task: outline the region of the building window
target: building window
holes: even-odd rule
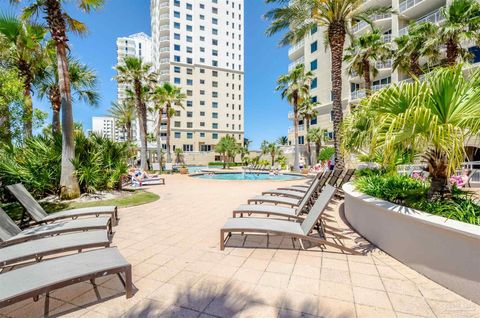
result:
[[[218,102],[212,102],[212,108],[218,108]]]
[[[180,128],[181,126],[181,122],[177,121],[174,122],[174,127],[176,128]]]
[[[200,116],[203,116],[201,117],[205,116],[205,112],[203,111],[201,111],[200,114]]]
[[[180,62],[181,60],[180,61],[180,56],[176,55],[174,57],[174,61],[176,62]]]
[[[189,144],[184,144],[183,147],[183,151],[186,152],[192,152],[193,150],[193,145]]]
[[[218,117],[218,113],[214,112],[212,114],[212,118],[217,119]]]
[[[218,129],[218,123],[212,123],[212,129]]]
[[[187,139],[193,139],[193,133],[189,132],[187,134]]]
[[[189,111],[187,113],[187,117],[191,118],[192,116],[193,118],[193,112]]]
[[[299,136],[298,139],[298,144],[303,145],[304,143],[304,136]]]
[[[312,43],[311,42],[310,48],[311,46],[311,53],[313,53],[317,51],[318,47],[318,42],[316,41]]]
[[[177,84],[181,84],[181,79],[176,77],[175,79],[174,77],[174,83]]]
[[[205,133],[203,132],[201,132],[200,135],[201,138],[204,138],[205,137]]]
[[[210,152],[212,150],[212,146],[210,145],[201,145],[200,151],[205,152]]]
[[[176,22],[174,22],[174,28],[176,29],[180,29],[180,23]]]
[[[193,27],[191,25],[187,25],[186,28],[186,29],[188,32],[192,32],[193,31]]]
[[[312,61],[311,60],[310,67],[311,71],[317,70],[318,66],[317,64],[318,64],[316,59]]]
[[[192,107],[193,105],[193,101],[189,101],[191,100],[187,101],[187,107]]]
[[[174,50],[176,51],[180,51],[181,49],[180,45],[176,44],[174,46]]]
[[[181,35],[177,33],[174,33],[174,39],[177,40],[181,40]]]
[[[311,89],[313,89],[317,88],[318,84],[317,78],[314,78],[311,83]]]
[[[212,139],[218,139],[218,134],[216,133],[212,133]]]
[[[187,128],[193,128],[193,123],[191,122],[187,122]]]
[[[181,73],[181,68],[178,66],[174,66],[174,72],[177,73]]]
[[[181,137],[181,133],[179,132],[175,132],[174,135],[176,139],[180,139]]]
[[[193,84],[193,80],[191,79],[187,79],[187,85],[192,86]]]
[[[192,21],[193,19],[193,18],[191,14],[187,14],[186,19],[187,17],[187,21]]]
[[[180,12],[176,11],[174,11],[174,17],[176,18],[180,18]]]

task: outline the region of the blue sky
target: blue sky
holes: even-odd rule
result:
[[[280,96],[275,90],[275,79],[287,70],[288,64],[287,48],[279,48],[278,43],[278,37],[269,38],[265,36],[265,30],[269,24],[261,16],[270,8],[260,0],[245,0],[245,136],[253,141],[253,149],[258,148],[262,140],[273,140],[282,135],[286,135],[289,124],[287,117],[290,107],[286,102],[281,100]],[[67,6],[67,11],[76,18],[87,24],[90,33],[82,37],[70,35],[70,45],[72,54],[98,72],[100,91],[102,99],[99,108],[92,108],[77,102],[74,109],[74,120],[82,123],[85,129],[91,128],[91,116],[106,114],[111,102],[116,99],[116,82],[112,80],[115,73],[112,68],[116,63],[116,38],[139,32],[151,34],[150,29],[149,0],[107,0],[106,4],[101,10],[88,14],[83,14],[70,5]],[[13,7],[5,1],[0,1],[0,8],[2,12],[11,13],[18,12],[19,6]],[[34,106],[45,111],[49,111],[49,102],[36,100]]]

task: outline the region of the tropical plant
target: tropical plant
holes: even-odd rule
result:
[[[40,98],[47,97],[51,104],[53,113],[52,116],[52,133],[60,133],[61,129],[60,115],[61,103],[61,97],[57,71],[56,58],[54,51],[50,51],[44,67],[37,77],[34,83]],[[68,56],[67,59],[69,70],[69,78],[71,87],[72,97],[84,102],[92,106],[98,106],[100,98],[98,91],[98,82],[96,73],[85,64],[81,63],[78,59]]]
[[[364,0],[294,0],[290,1],[280,0],[266,0],[267,3],[280,3],[282,6],[269,11],[265,16],[273,21],[267,30],[267,35],[272,35],[284,30],[288,30],[281,40],[281,45],[287,45],[296,43],[307,36],[312,30],[320,27],[325,30],[326,43],[329,47],[331,52],[331,70],[333,105],[333,119],[335,156],[336,160],[335,164],[338,169],[344,169],[344,162],[340,147],[341,142],[339,133],[343,119],[342,96],[342,66],[345,40],[351,25],[355,25],[359,21],[364,21],[371,23],[370,14],[389,11],[389,9],[383,8],[374,8],[366,10],[361,10],[361,6],[364,4]]]
[[[311,82],[313,78],[313,74],[311,71],[305,72],[305,67],[303,64],[299,64],[292,70],[288,74],[282,75],[277,79],[277,85],[276,90],[281,92],[282,98],[287,99],[290,104],[293,108],[294,116],[294,170],[299,171],[299,158],[298,135],[299,107],[309,96]]]
[[[244,138],[243,143],[244,146],[247,150],[248,152],[249,148],[249,147],[252,142],[250,139],[246,138]]]
[[[176,158],[175,160],[178,165],[178,163],[182,163],[184,162],[183,155],[183,150],[180,148],[175,148],[174,152],[175,154],[175,158]]]
[[[266,155],[268,154],[271,158],[271,166],[274,166],[276,157],[282,154],[282,152],[279,145],[274,142],[263,141],[261,145],[262,154]]]
[[[459,57],[466,61],[470,56],[468,50],[462,47],[462,43],[466,41],[473,41],[478,43],[480,40],[480,3],[475,0],[453,0],[449,5],[441,9],[441,14],[444,19],[439,28],[439,34],[438,38],[441,44],[446,44],[447,64],[453,65],[457,62]]]
[[[363,77],[365,84],[366,94],[371,95],[372,80],[378,73],[377,62],[384,62],[390,55],[391,50],[390,45],[388,42],[383,41],[381,32],[377,29],[374,29],[370,32],[365,33],[356,38],[353,39],[350,45],[346,50],[344,61],[349,62],[347,69],[350,75],[358,74],[358,76]]]
[[[4,49],[8,51],[7,56],[9,67],[16,68],[23,83],[23,92],[24,96],[23,105],[23,132],[24,138],[28,138],[32,136],[33,126],[33,106],[31,94],[32,90],[32,85],[36,77],[42,68],[42,64],[45,57],[45,49],[43,44],[46,34],[44,27],[38,24],[24,20],[14,16],[2,14],[0,16],[0,37],[3,37]]]
[[[12,121],[13,107],[22,101],[23,87],[23,83],[15,70],[0,68],[0,140],[0,144],[8,145],[12,145]]]
[[[126,133],[127,134],[125,139],[130,142],[132,141],[132,127],[133,123],[136,118],[136,112],[135,105],[133,101],[128,99],[125,99],[121,101],[112,102],[109,112],[116,120],[117,124],[121,126]]]
[[[277,139],[277,143],[282,146],[287,146],[288,144],[288,137],[286,136],[281,136]]]
[[[322,144],[325,140],[325,135],[327,131],[326,129],[323,129],[319,127],[312,127],[307,130],[307,133],[306,138],[308,143],[313,142],[315,145],[315,156],[316,160],[318,160]]]
[[[325,162],[329,160],[335,153],[335,148],[333,147],[325,147],[320,150],[319,154],[317,159],[321,162]]]
[[[438,27],[434,24],[429,22],[419,23],[413,22],[408,27],[408,33],[394,39],[397,47],[393,52],[393,69],[399,69],[407,73],[412,77],[417,78],[425,72],[419,61],[423,58],[427,60],[427,67],[437,63],[440,53],[438,45],[433,40],[438,36]]]
[[[305,99],[299,108],[299,115],[304,121],[305,129],[307,133],[310,128],[310,124],[312,119],[316,119],[318,115],[318,111],[314,108],[319,104],[317,102],[313,102],[312,98],[310,97],[306,99]],[[312,165],[311,146],[309,141],[307,137],[307,156],[308,158],[307,163],[310,167]]]
[[[222,157],[223,165],[223,169],[227,168],[230,161],[233,161],[235,157],[238,153],[240,148],[236,141],[234,137],[229,135],[225,135],[227,136],[222,137],[218,143],[215,147],[215,152],[219,153]]]
[[[448,185],[448,177],[461,163],[465,157],[465,142],[480,131],[480,109],[477,105],[480,101],[480,69],[465,75],[462,69],[463,65],[459,65],[454,67],[440,68],[427,75],[424,82],[402,83],[392,85],[372,95],[362,106],[362,110],[354,112],[345,124],[344,130],[345,138],[345,149],[355,150],[368,149],[367,153],[372,154],[378,152],[382,153],[384,162],[390,163],[398,158],[398,152],[420,154],[427,165],[431,186],[429,192],[429,198],[441,196],[446,193],[451,193],[451,189]]]
[[[70,87],[70,80],[68,62],[67,58],[68,44],[69,39],[67,35],[67,31],[72,31],[78,33],[85,33],[87,30],[85,24],[73,18],[64,10],[62,6],[66,0],[23,0],[29,4],[23,10],[23,18],[30,19],[41,16],[40,12],[44,13],[44,18],[46,21],[56,50],[57,62],[57,69],[60,90],[62,115],[62,153],[61,188],[61,199],[70,199],[78,197],[80,193],[78,182],[74,173],[73,161],[75,157],[73,110],[72,109],[72,99]],[[75,5],[81,10],[88,13],[104,5],[104,0],[78,0]],[[11,3],[16,3],[23,2],[22,0],[10,0]]]
[[[171,162],[171,154],[170,150],[171,136],[171,118],[175,115],[176,111],[175,107],[179,107],[184,109],[183,102],[186,98],[186,94],[182,93],[180,88],[168,82],[164,82],[161,86],[155,89],[154,93],[155,99],[158,103],[158,107],[160,119],[163,115],[163,111],[165,111],[167,118],[167,133],[166,144],[167,162]],[[164,105],[163,107],[160,105]]]
[[[147,171],[147,109],[146,105],[147,93],[146,87],[149,87],[155,79],[155,73],[152,72],[152,65],[148,63],[144,63],[142,59],[132,56],[128,56],[114,68],[117,72],[115,78],[118,83],[126,84],[130,86],[130,95],[134,98],[138,121],[139,121],[140,139],[140,152],[141,168]]]

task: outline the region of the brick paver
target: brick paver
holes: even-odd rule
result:
[[[338,201],[330,207],[328,214],[333,217],[329,224],[340,228],[352,238],[346,245],[365,251],[365,256],[344,255],[333,249],[322,250],[316,247],[301,251],[289,238],[270,237],[268,249],[265,237],[252,235],[244,236],[234,235],[227,244],[225,251],[219,251],[219,229],[231,214],[232,209],[263,190],[299,182],[251,182],[204,180],[176,175],[167,177],[167,185],[151,187],[151,191],[160,194],[161,200],[144,206],[120,209],[120,222],[112,242],[133,265],[133,278],[138,291],[132,299],[125,299],[122,286],[115,276],[97,280],[98,290],[96,294],[90,283],[83,283],[61,289],[52,294],[50,303],[51,315],[73,317],[325,317],[480,317],[480,307],[424,277],[376,248],[350,230],[341,220],[342,203]],[[43,313],[43,297],[37,302],[28,300],[0,310],[0,317],[41,317]]]

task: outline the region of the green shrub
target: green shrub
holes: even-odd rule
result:
[[[11,200],[9,193],[6,189],[6,185],[22,182],[35,197],[40,198],[59,192],[59,185],[62,147],[61,142],[61,136],[37,136],[28,139],[22,146],[0,146],[0,199],[5,202]],[[129,145],[124,143],[116,143],[110,140],[94,135],[87,137],[81,132],[76,132],[75,139],[76,156],[73,162],[82,193],[118,188],[121,176],[126,173],[129,150]]]
[[[363,169],[358,169],[355,171],[355,175],[356,177],[373,176],[380,176],[386,174],[386,170],[385,169],[375,168],[365,168]]]
[[[427,200],[427,193],[429,189],[429,183],[421,180],[395,174],[377,174],[359,176],[354,182],[357,189],[365,194],[385,200],[394,203],[399,204],[433,214],[460,221],[472,224],[480,225],[480,206],[473,199],[470,193],[454,188],[451,198],[432,200]]]
[[[223,162],[210,162],[209,161],[208,166],[215,167],[219,167],[217,166],[223,167]],[[236,162],[231,162],[230,161],[229,166],[242,166],[243,164],[244,163]]]
[[[318,158],[319,161],[328,161],[333,155],[335,153],[335,149],[332,147],[324,147],[326,148],[322,148],[319,153]]]

